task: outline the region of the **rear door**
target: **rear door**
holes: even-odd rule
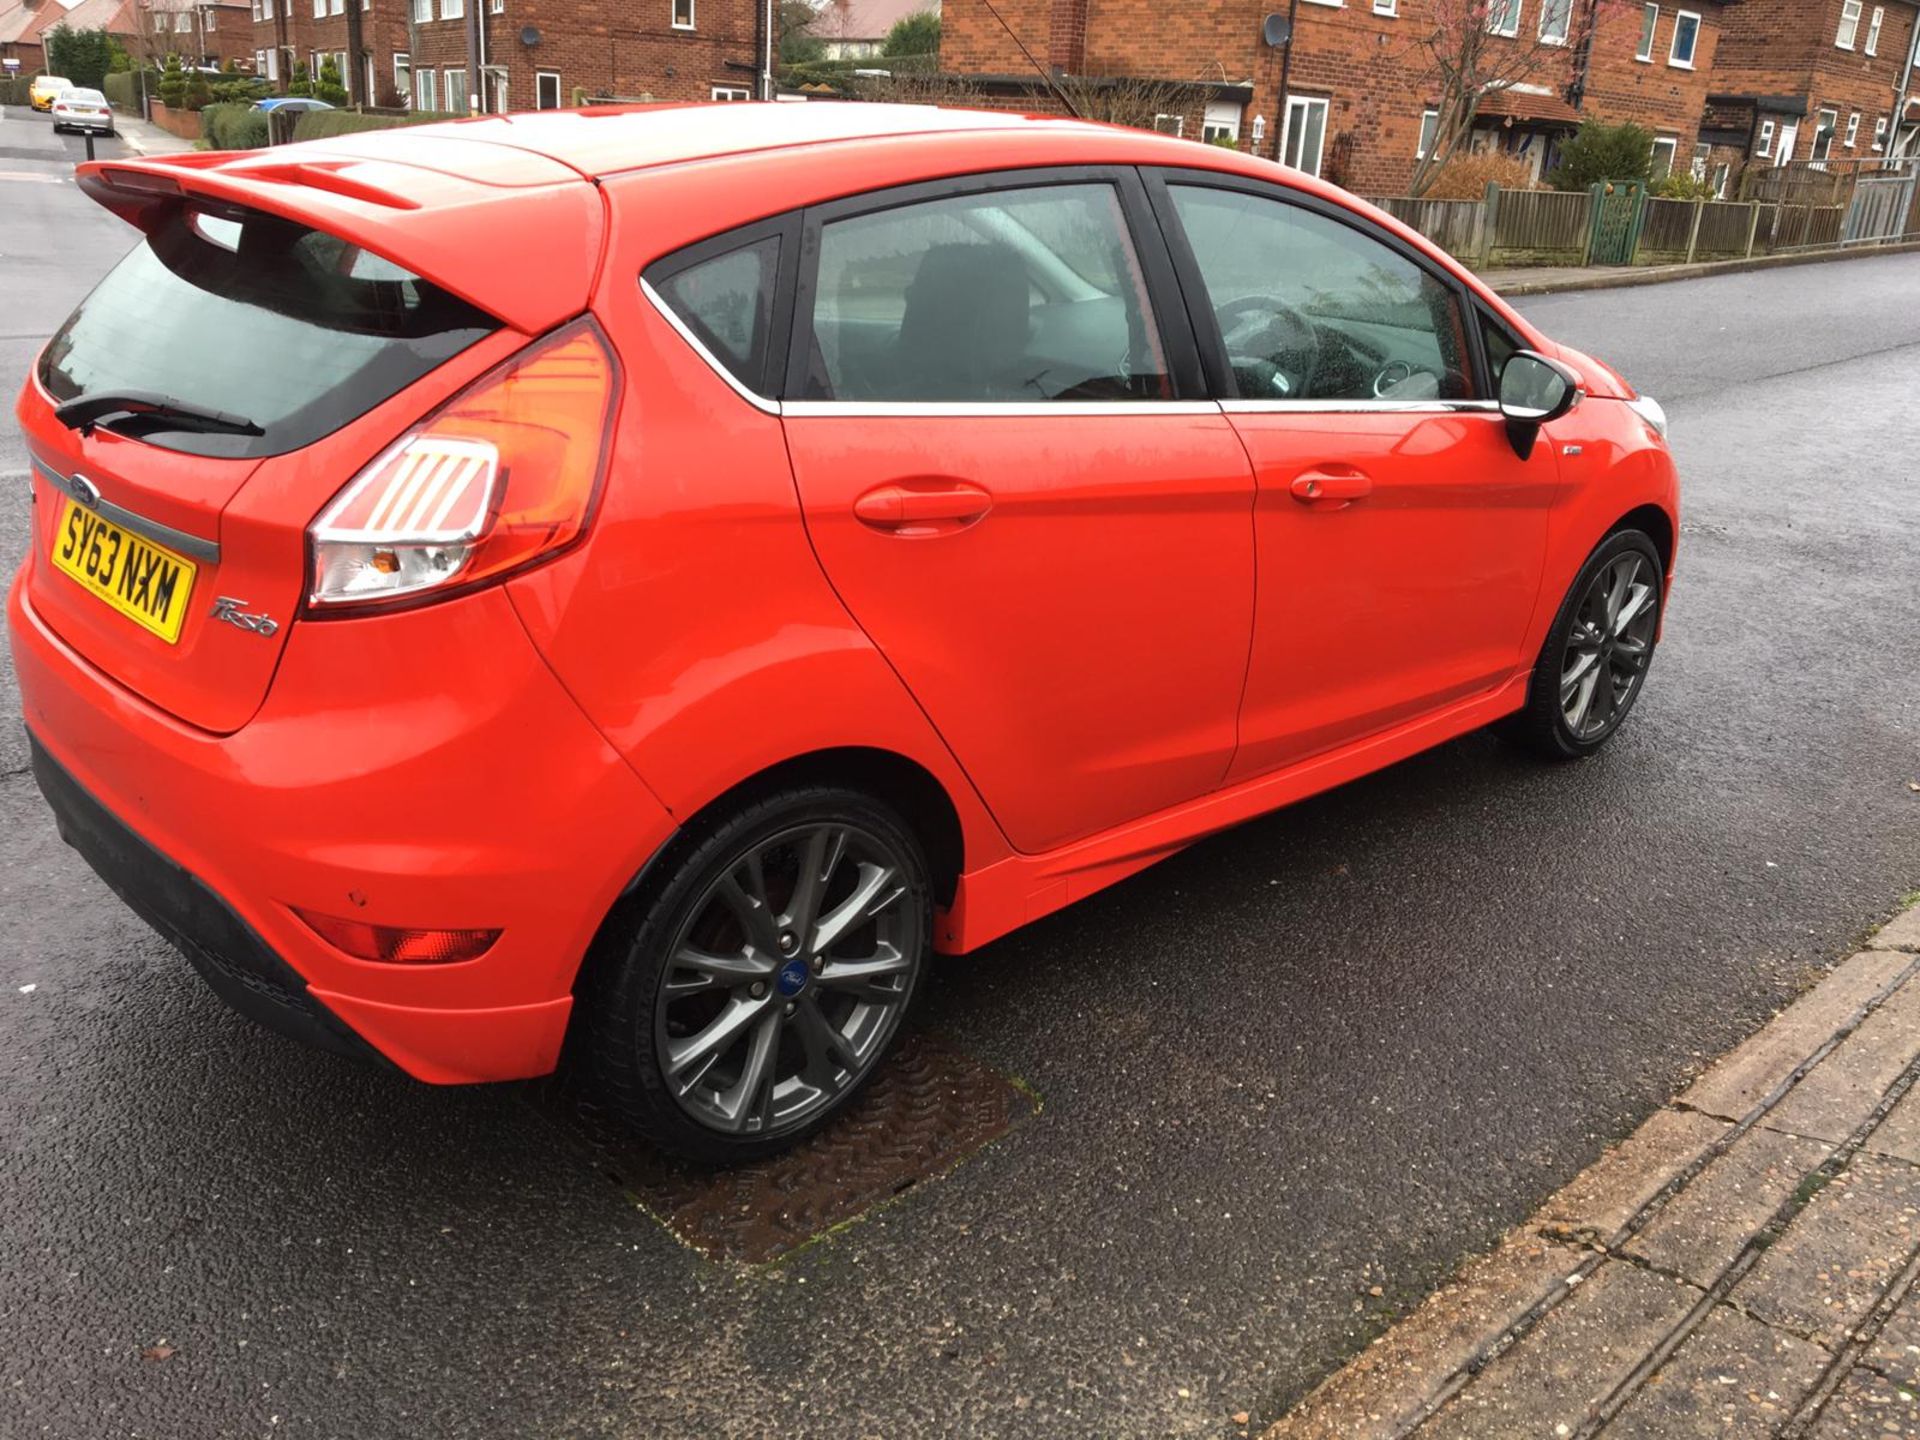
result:
[[[1183,310],[1154,301],[1173,293],[1168,262],[1131,170],[1014,171],[857,197],[808,213],[783,417],[809,533],[832,584],[944,735],[1017,849],[1036,852],[1202,794],[1220,784],[1231,757],[1252,619],[1252,479],[1244,450],[1216,404],[1206,400]]]
[[[1271,772],[1490,690],[1515,674],[1544,565],[1548,512],[1560,492],[1556,447],[1543,443],[1523,462],[1509,442],[1480,359],[1479,317],[1458,285],[1412,250],[1345,209],[1270,186],[1207,172],[1164,171],[1150,177],[1151,193],[1164,219],[1228,413],[1254,464],[1259,599],[1234,778]]]

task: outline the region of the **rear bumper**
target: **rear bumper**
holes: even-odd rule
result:
[[[315,1046],[360,1059],[384,1059],[311,994],[305,980],[282,959],[205,883],[151,846],[104,807],[30,735],[32,771],[53,814],[62,840],[75,849],[124,903],[185,955],[206,982],[231,1008],[265,1026]]]
[[[294,625],[271,694],[251,724],[226,737],[196,730],[149,706],[70,651],[35,612],[18,577],[8,596],[8,627],[37,776],[65,836],[123,899],[180,949],[225,1000],[257,1021],[333,1050],[382,1057],[418,1079],[446,1083],[524,1078],[552,1070],[564,1037],[577,968],[602,918],[639,867],[673,832],[672,820],[556,683],[498,591],[390,617]],[[500,929],[500,939],[479,959],[446,966],[366,962],[331,947],[295,916],[294,907],[386,926]]]

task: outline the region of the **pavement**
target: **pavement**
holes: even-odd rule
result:
[[[1544,266],[1491,269],[1475,272],[1497,292],[1508,297],[1541,295],[1580,290],[1630,288],[1693,279],[1920,251],[1920,239],[1891,244],[1803,251],[1714,261],[1638,266]]]
[[[601,1436],[1234,1435],[1267,1425],[1505,1233],[1837,962],[1920,881],[1920,587],[1913,584],[1913,396],[1920,377],[1920,258],[1880,258],[1522,302],[1551,333],[1608,358],[1666,404],[1687,489],[1676,591],[1658,661],[1632,723],[1591,763],[1545,768],[1478,734],[1208,842],[934,974],[919,1023],[928,1033],[1037,1094],[1040,1108],[965,1161],[767,1266],[718,1262],[686,1247],[519,1088],[427,1089],[277,1040],[232,1015],[58,843],[28,775],[9,672],[0,674],[0,1428],[4,1436]],[[0,128],[0,372],[8,384],[133,234],[71,186],[69,147],[7,110]],[[26,544],[25,462],[16,434],[0,430],[0,563],[11,569]]]
[[[1920,1435],[1920,1093],[1920,907],[1908,909],[1799,1000],[1719,1062],[1513,1232],[1267,1431],[1264,1440],[1401,1440],[1408,1438],[1784,1436],[1828,1440]]]

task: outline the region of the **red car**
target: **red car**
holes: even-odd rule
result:
[[[79,184],[145,236],[52,338],[20,396],[37,515],[7,611],[36,774],[66,839],[238,1009],[281,1029],[439,1083],[540,1076],[571,1046],[627,1120],[666,1147],[718,1162],[784,1147],[846,1106],[897,1033],[934,951],[966,952],[1220,830],[1494,721],[1548,756],[1585,756],[1614,733],[1644,685],[1674,564],[1677,485],[1660,411],[1599,362],[1554,344],[1419,236],[1333,187],[1226,149],[1078,122],[908,107],[820,104],[583,111],[483,119],[267,150],[85,165]]]

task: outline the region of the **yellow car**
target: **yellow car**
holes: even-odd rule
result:
[[[29,96],[31,108],[37,111],[50,111],[59,95],[72,88],[72,82],[64,77],[42,75],[35,78],[30,87]]]

